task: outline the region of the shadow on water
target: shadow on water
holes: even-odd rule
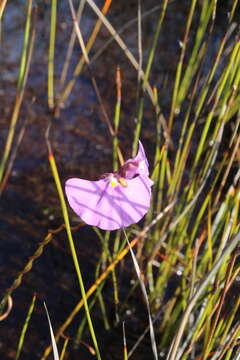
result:
[[[18,126],[17,133],[26,120],[26,131],[18,152],[10,178],[1,198],[0,207],[1,218],[0,233],[0,292],[1,296],[23,268],[46,234],[49,228],[54,229],[62,223],[59,202],[47,158],[47,151],[44,135],[50,116],[47,107],[47,61],[50,6],[46,1],[39,5],[36,41],[31,69]],[[54,235],[53,241],[46,246],[43,253],[35,262],[32,269],[24,277],[21,285],[13,294],[14,307],[10,315],[0,326],[0,357],[7,360],[14,359],[21,329],[33,294],[37,294],[37,304],[29,326],[22,356],[24,360],[38,359],[43,350],[49,342],[49,331],[42,300],[46,301],[54,329],[58,328],[79,300],[79,291],[64,231]],[[77,79],[74,89],[59,117],[53,121],[51,139],[62,181],[72,176],[95,179],[101,174],[111,171],[111,159],[112,143],[92,86],[88,71],[84,71],[81,77]],[[131,142],[133,135],[136,98],[136,83],[137,75],[117,45],[113,43],[93,65],[93,69],[108,115],[113,118],[115,103],[115,73],[117,64],[120,64],[123,77],[121,123],[120,139],[123,149],[130,149],[126,156],[130,155]],[[2,27],[0,102],[1,121],[0,146],[4,146],[14,102],[21,50],[24,33],[25,9],[25,1],[19,1],[7,4]],[[188,9],[188,1],[173,2],[168,13],[159,45],[159,57],[153,69],[156,84],[167,83],[162,89],[161,98],[163,111],[168,110],[172,85],[179,53],[179,49],[176,39],[176,34],[180,35]],[[101,249],[95,234],[89,227],[84,227],[74,233],[80,261],[82,266],[87,290],[94,281],[95,268]],[[122,315],[126,322],[126,332],[129,349],[135,343],[147,324],[147,316],[140,293],[132,300],[130,299]],[[122,359],[122,325],[114,326],[110,331],[104,330],[101,314],[96,310],[94,317],[96,331],[104,358],[113,359]],[[70,13],[66,2],[60,2],[59,9],[55,69],[57,78],[59,78],[72,28]],[[137,14],[137,0],[128,3],[118,2],[113,4],[108,17],[118,29]],[[155,122],[151,107],[146,105],[142,134],[149,157],[153,157],[152,151],[155,134]],[[125,299],[131,286],[130,279],[135,277],[130,262],[126,260],[123,271],[119,270],[118,276],[121,303]],[[143,46],[147,54],[158,17],[157,11],[143,21]],[[126,31],[123,36],[133,54],[137,57],[137,24]],[[114,307],[111,280],[105,286],[106,301],[110,323],[114,324]],[[82,19],[83,37],[88,38],[96,19],[88,8]],[[93,359],[93,355],[81,344],[77,350],[72,350],[66,358],[77,359]],[[149,342],[148,335],[132,359],[145,359],[149,357]],[[102,28],[94,47],[95,52],[103,45],[108,37],[106,29]],[[66,336],[73,336],[84,314],[80,313],[71,328],[66,331]],[[80,51],[76,44],[70,68],[71,74],[79,58]],[[154,6],[160,2],[152,0],[142,8]],[[86,335],[85,341],[91,343],[90,338]]]

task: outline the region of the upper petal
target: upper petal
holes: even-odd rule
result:
[[[149,169],[148,171],[149,164],[145,153],[144,148],[140,140],[139,141],[139,146],[137,155],[133,158],[127,160],[123,166],[123,167],[125,171],[125,176],[128,180],[132,178],[136,175],[143,175],[141,174],[148,176],[149,174]]]

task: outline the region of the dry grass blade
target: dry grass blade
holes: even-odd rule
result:
[[[27,58],[23,74],[22,75],[22,79],[20,83],[21,87],[18,89],[15,102],[14,108],[12,113],[10,125],[7,137],[3,154],[2,158],[0,162],[0,182],[1,184],[4,174],[6,165],[8,161],[12,147],[16,131],[17,122],[19,118],[19,115],[23,101],[26,85],[30,69],[31,59],[32,61],[33,49],[35,40],[36,28],[35,30],[36,18],[37,14],[36,9],[34,9],[33,18],[33,22],[31,34],[29,37],[28,51]],[[28,11],[28,17],[32,16],[32,11]],[[29,1],[28,7],[31,8],[31,1]],[[27,51],[25,43],[25,46],[23,52]],[[30,32],[30,28],[28,26],[27,31]]]
[[[52,328],[50,319],[46,304],[45,303],[44,301],[44,305],[48,320],[49,327],[50,331],[51,339],[53,351],[54,360],[59,360],[59,356],[56,343],[54,336],[53,330]]]
[[[152,319],[151,314],[150,306],[146,289],[144,282],[142,279],[141,271],[140,270],[137,260],[133,251],[130,245],[128,238],[126,234],[125,229],[123,229],[124,234],[127,241],[132,258],[133,262],[136,272],[139,282],[144,298],[147,308],[149,322],[150,334],[152,348],[155,360],[158,360],[157,348],[156,343],[155,336]]]
[[[126,341],[125,325],[124,321],[123,324],[123,337],[124,353],[124,360],[128,360],[127,346]]]
[[[91,63],[95,62],[103,53],[115,39],[115,35],[111,35],[111,36],[103,45],[100,49],[98,49],[91,60]],[[138,16],[134,18],[126,23],[126,24],[116,31],[119,35],[123,33],[126,30],[137,22],[138,22]],[[158,5],[142,13],[142,21],[145,17],[146,18],[158,10],[162,7],[162,5]]]
[[[58,107],[63,107],[65,102],[70,94],[74,86],[76,79],[80,74],[82,70],[83,66],[85,62],[85,57],[82,55],[79,61],[74,70],[72,79],[68,81],[68,82],[61,94],[59,100]],[[69,46],[66,57],[60,81],[60,88],[62,88],[64,84],[66,77],[68,68],[71,58],[71,56],[76,36],[75,29],[73,31],[70,41]],[[101,27],[102,23],[101,19],[98,19],[86,44],[86,50],[88,54],[93,45]],[[76,18],[78,24],[80,23],[81,15],[84,6],[86,1],[85,0],[80,3],[77,13]],[[105,16],[110,7],[112,0],[105,0],[105,3],[102,9],[102,12]],[[75,28],[75,24],[74,27]]]
[[[101,20],[120,47],[124,52],[127,57],[136,70],[139,71],[142,81],[145,77],[144,71],[140,68],[139,64],[122,39],[114,28],[104,15],[96,5],[93,0],[86,0],[89,5]],[[168,144],[172,146],[172,142],[168,129],[166,121],[162,114],[159,106],[157,106],[157,113],[162,116],[158,118],[160,119],[160,120],[164,130],[164,135]],[[149,82],[147,80],[146,85],[146,90],[150,98],[153,105],[155,105],[154,91],[153,90]]]
[[[62,89],[65,83],[72,55],[76,38],[76,36],[75,25],[74,25],[69,43],[67,52],[63,67],[59,83],[60,89]],[[81,18],[84,8],[86,2],[84,0],[80,2],[77,13],[76,18],[77,22],[80,23]]]
[[[77,20],[75,11],[73,5],[72,0],[69,0],[69,4],[75,28],[76,33],[78,38],[81,49],[83,53],[83,56],[87,65],[89,66],[90,65],[90,61],[89,59],[87,50],[85,46],[81,31],[80,30]],[[91,72],[90,73],[92,82],[99,102],[106,122],[111,136],[114,136],[114,131],[109,118],[102,101],[101,97],[95,78]]]
[[[2,0],[0,6],[0,22],[1,20],[3,15],[7,2],[7,0]]]

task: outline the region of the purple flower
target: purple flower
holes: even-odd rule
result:
[[[72,178],[66,181],[65,190],[68,201],[73,210],[83,221],[89,225],[96,226],[104,230],[114,230],[122,228],[138,222],[147,212],[150,206],[151,191],[151,187],[153,183],[149,177],[148,164],[144,149],[140,141],[139,144],[138,154],[132,159],[127,160],[121,168],[116,172],[104,174],[98,181],[90,181],[77,178]]]

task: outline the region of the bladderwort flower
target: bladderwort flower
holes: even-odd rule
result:
[[[116,172],[103,174],[99,180],[95,181],[91,181],[78,178],[72,178],[66,181],[65,188],[66,195],[70,206],[73,210],[86,224],[99,227],[104,230],[116,230],[138,222],[147,212],[150,206],[152,180],[149,178],[148,163],[142,143],[139,140],[139,148],[136,157],[127,160]]]

